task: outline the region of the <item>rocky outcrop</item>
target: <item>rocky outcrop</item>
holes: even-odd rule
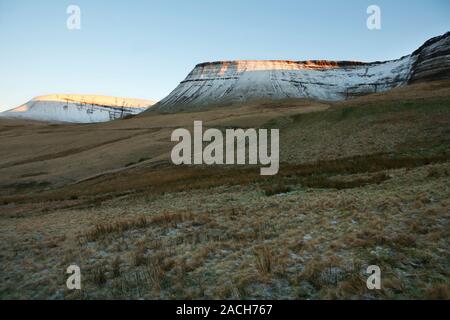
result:
[[[1,117],[28,119],[33,120],[55,122],[88,123],[103,122],[123,118],[130,115],[134,115],[143,112],[155,102],[148,100],[92,95],[56,94],[54,95],[41,96],[33,99],[25,104],[13,109],[0,113]]]
[[[422,81],[439,80],[450,79],[450,32],[445,33],[447,34],[433,38],[429,40],[412,54],[415,59],[409,81],[411,83]]]
[[[393,61],[367,63],[350,61],[296,61],[274,60],[264,61],[250,60],[210,62],[198,64],[180,84],[169,95],[154,106],[155,109],[165,112],[196,109],[217,105],[223,105],[251,100],[268,99],[302,98],[335,101],[350,99],[357,96],[385,91],[414,82],[449,78],[449,50],[450,33],[431,39],[412,54]]]

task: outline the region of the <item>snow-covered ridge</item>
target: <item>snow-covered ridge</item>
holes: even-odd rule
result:
[[[36,97],[25,104],[13,109],[0,113],[0,116],[11,118],[18,118],[54,122],[91,123],[108,121],[123,118],[130,115],[134,115],[144,111],[156,102],[149,100],[105,96],[93,95],[66,94],[55,94]]]
[[[83,103],[87,104],[91,104],[104,105],[114,107],[119,107],[126,106],[130,108],[145,108],[152,104],[156,103],[150,100],[131,98],[127,98],[107,96],[97,95],[66,94],[53,94],[51,95],[47,95],[35,97],[32,101],[57,101],[62,102],[71,101]]]
[[[318,60],[302,61],[268,60],[263,61],[257,60],[219,61],[198,64],[179,85],[165,98],[156,104],[154,108],[164,111],[174,111],[194,109],[214,105],[225,105],[229,103],[246,101],[254,99],[270,99],[301,98],[335,101],[350,99],[354,97],[371,93],[382,92],[417,81],[450,78],[450,32],[445,35],[431,39],[412,54],[393,61],[367,63],[351,61],[336,61]]]

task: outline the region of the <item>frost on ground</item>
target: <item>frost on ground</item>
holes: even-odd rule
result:
[[[155,196],[151,194],[129,195],[84,208],[70,208],[13,218],[2,215],[1,234],[1,297],[8,298],[93,299],[98,298],[164,299],[253,298],[269,299],[342,298],[376,299],[381,298],[449,298],[449,270],[450,166],[446,163],[410,169],[386,170],[389,177],[385,182],[345,189],[309,188],[293,184],[291,192],[266,196],[262,184],[255,184],[216,187],[206,190],[192,190]],[[71,264],[79,264],[82,272],[82,292],[72,292],[65,289],[65,268]],[[382,291],[369,291],[366,287],[366,267],[373,264],[379,265],[382,271]],[[345,179],[357,181],[359,177],[348,175]]]

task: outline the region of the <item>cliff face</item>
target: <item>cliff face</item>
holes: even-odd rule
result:
[[[270,99],[301,98],[335,101],[350,99],[353,97],[371,93],[382,92],[414,82],[436,79],[449,79],[450,47],[450,33],[431,39],[412,54],[392,61],[367,63],[348,61],[290,61],[280,60],[258,61],[223,61],[198,64],[171,94],[156,104],[155,108],[161,111],[177,111],[258,99]]]
[[[409,82],[411,83],[429,80],[439,80],[450,79],[450,32],[445,33],[447,34],[433,38],[429,40],[411,55],[415,57],[415,62],[412,69]]]
[[[40,96],[33,99],[25,104],[13,109],[0,113],[0,117],[18,118],[42,121],[57,122],[88,123],[103,122],[122,118],[130,115],[139,114],[155,103],[149,100],[134,99],[115,97],[92,95],[55,94],[55,95]]]

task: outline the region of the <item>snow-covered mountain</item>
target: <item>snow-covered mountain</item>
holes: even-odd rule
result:
[[[248,60],[211,62],[198,64],[180,84],[165,98],[156,104],[153,108],[162,111],[175,111],[192,109],[215,105],[222,105],[255,99],[270,99],[303,98],[336,101],[349,99],[353,97],[371,93],[382,92],[417,81],[439,79],[450,79],[450,32],[441,36],[432,38],[412,54],[393,61],[367,63],[348,61],[292,61],[276,60],[262,61]]]
[[[37,97],[26,103],[16,108],[0,113],[0,117],[19,118],[42,121],[57,122],[88,123],[103,122],[122,118],[130,115],[134,115],[142,112],[155,103],[154,101],[139,99],[135,99],[115,97],[92,95],[57,94]]]

